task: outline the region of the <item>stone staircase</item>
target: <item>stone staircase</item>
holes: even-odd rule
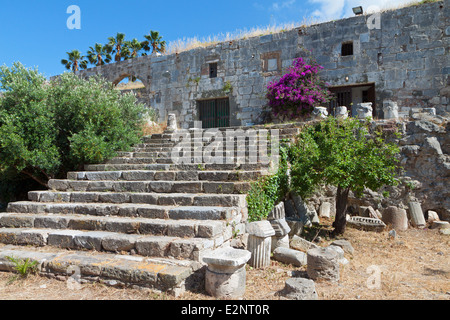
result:
[[[86,165],[83,172],[69,172],[65,180],[54,179],[49,181],[49,191],[29,191],[29,201],[10,202],[6,213],[0,213],[0,271],[13,271],[14,264],[7,257],[13,257],[38,261],[38,269],[41,274],[60,279],[76,279],[80,281],[99,281],[112,285],[137,285],[165,291],[178,292],[188,289],[202,286],[203,263],[202,256],[211,250],[230,245],[232,237],[244,230],[247,214],[246,193],[254,180],[267,173],[271,164],[258,162],[249,163],[251,141],[247,142],[245,150],[235,158],[240,160],[225,164],[199,162],[177,163],[171,153],[177,146],[173,131],[147,137],[130,152],[120,152],[118,156],[104,164]],[[279,129],[279,139],[290,138],[298,132],[295,124],[253,128]],[[205,150],[208,144],[201,139],[194,138],[186,150]],[[234,151],[243,146],[234,141]],[[248,128],[241,128],[245,132]]]

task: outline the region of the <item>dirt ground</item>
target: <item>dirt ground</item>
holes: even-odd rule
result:
[[[346,254],[349,263],[340,269],[340,279],[339,283],[316,282],[316,290],[320,300],[450,300],[450,263],[449,236],[439,234],[437,230],[421,229],[410,229],[404,232],[399,232],[396,239],[389,239],[388,230],[380,233],[360,231],[348,228],[344,238],[350,241],[355,250],[353,255]],[[68,289],[67,283],[31,274],[27,279],[11,280],[12,274],[0,272],[0,300],[210,300],[215,299],[202,292],[198,293],[188,292],[176,298],[172,296],[143,289],[123,289],[108,287],[98,283],[82,285],[78,290]],[[272,261],[271,266],[264,269],[257,270],[247,266],[247,280],[244,300],[279,300],[278,292],[284,288],[285,281],[292,276],[305,275],[306,268],[299,268]],[[332,240],[321,240],[320,245],[325,245]]]

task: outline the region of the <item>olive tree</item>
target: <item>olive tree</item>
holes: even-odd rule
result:
[[[395,144],[386,142],[381,131],[369,132],[369,121],[351,118],[345,119],[328,118],[324,120],[305,127],[298,136],[296,141],[289,150],[289,160],[291,164],[291,178],[292,188],[304,198],[310,197],[319,185],[332,185],[337,187],[336,202],[336,216],[333,225],[334,229],[333,235],[344,234],[346,223],[346,214],[349,192],[354,192],[356,196],[361,196],[365,187],[374,191],[386,185],[395,185],[397,181],[396,177],[399,168],[397,155],[399,150]]]
[[[28,69],[18,62],[11,67],[0,66],[0,159],[0,193],[6,189],[11,190],[11,183],[23,183],[23,179],[31,179],[45,187],[50,178],[63,178],[68,171],[81,169],[85,163],[99,163],[115,155],[117,150],[125,150],[140,140],[145,109],[143,105],[137,103],[134,95],[130,94],[123,95],[109,83],[97,76],[85,80],[69,72],[49,81],[35,69]]]

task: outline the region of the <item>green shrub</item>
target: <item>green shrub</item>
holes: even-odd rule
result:
[[[50,178],[64,178],[68,171],[81,169],[85,163],[99,163],[114,156],[118,150],[126,150],[132,145],[139,142],[145,111],[144,105],[137,103],[134,94],[122,94],[109,83],[98,77],[92,77],[86,80],[67,72],[49,83],[36,69],[28,69],[18,62],[10,68],[4,66],[0,67],[0,90],[4,91],[0,101],[0,186],[5,186],[13,182],[21,184],[27,179],[32,179],[45,187]],[[0,187],[0,191],[7,189],[15,189],[10,187]],[[8,198],[7,194],[0,194],[0,198]]]
[[[283,200],[286,194],[289,190],[289,179],[287,171],[288,167],[287,160],[287,147],[283,145],[280,145],[280,158],[278,170],[274,175],[264,176],[262,177],[252,184],[251,188],[247,196],[248,218],[250,222],[262,220],[266,219],[268,215],[276,204],[280,201]]]

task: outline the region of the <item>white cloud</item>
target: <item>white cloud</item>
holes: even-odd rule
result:
[[[319,8],[313,12],[313,17],[318,18],[321,20],[329,20],[339,18],[342,16],[345,5],[346,0],[310,0],[308,1],[314,4],[318,4]]]
[[[282,9],[290,8],[291,7],[295,4],[296,0],[286,0],[288,1],[278,2],[274,2],[272,5],[272,9],[276,11],[278,11]]]
[[[328,20],[339,19],[345,17],[353,16],[352,7],[362,6],[365,13],[376,12],[380,10],[386,9],[393,8],[412,2],[412,0],[308,0],[310,4],[317,5],[318,8],[313,12],[313,16],[322,20]]]
[[[354,16],[352,9],[353,7],[362,6],[365,13],[372,13],[380,10],[398,7],[414,1],[415,0],[299,0],[273,0],[268,5],[253,1],[253,7],[258,10],[265,11],[270,15],[270,25],[276,25],[280,22],[297,22],[301,21],[306,22],[311,21],[318,22],[322,22]]]

